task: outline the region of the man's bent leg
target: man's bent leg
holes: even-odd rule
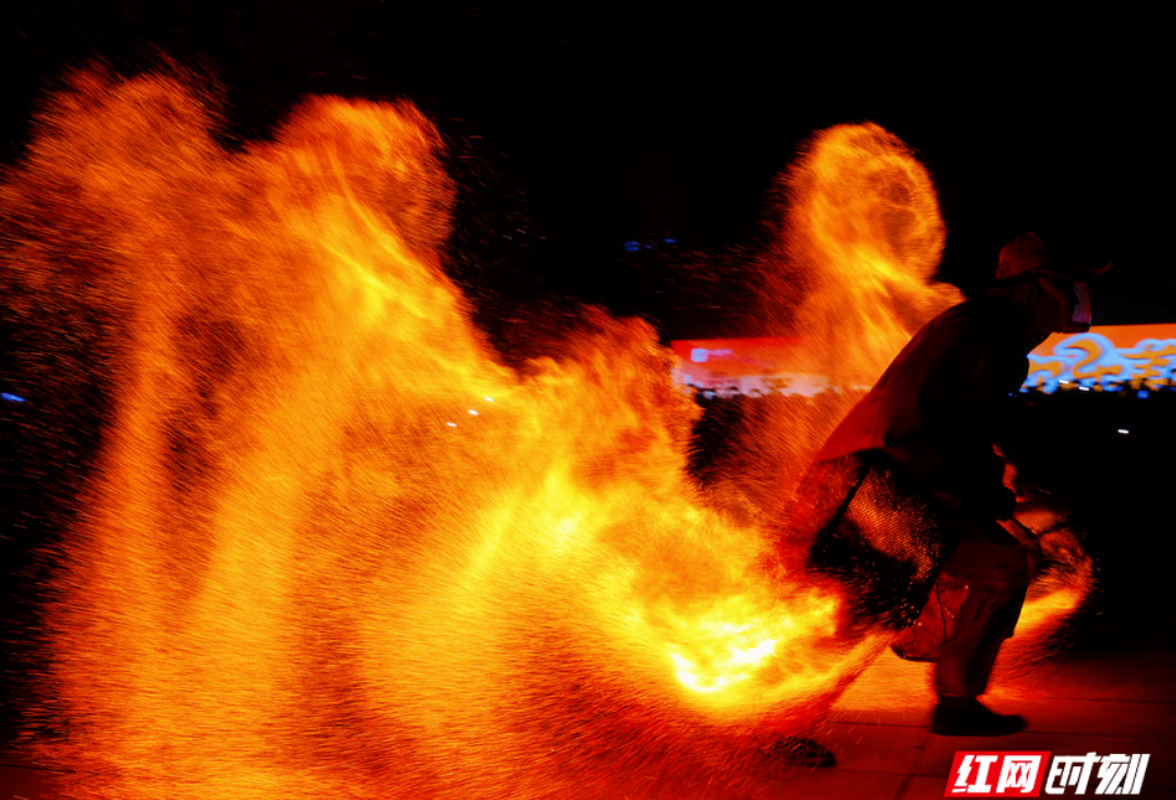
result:
[[[1026,547],[994,522],[977,522],[968,525],[962,539],[943,569],[943,579],[967,586],[967,593],[952,630],[940,650],[934,674],[934,686],[941,699],[933,720],[933,730],[942,733],[963,733],[997,735],[1021,729],[1024,723],[1019,717],[1004,717],[988,710],[975,699],[984,692],[1002,642],[1012,634],[1019,616],[1031,574],[1030,556]]]
[[[975,697],[983,693],[1002,641],[1012,635],[1023,603],[1030,576],[1029,554],[1024,546],[995,523],[968,525],[963,537],[941,571],[945,579],[965,585],[967,593],[954,626],[941,648],[935,671],[935,688],[942,696]]]

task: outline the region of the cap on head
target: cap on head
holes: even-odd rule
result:
[[[1107,271],[1110,264],[1095,269],[1081,268],[1051,261],[1046,254],[1044,243],[1036,233],[1028,232],[1016,236],[1001,249],[998,265],[990,291],[1004,292],[1011,300],[1033,310],[1033,324],[1036,332],[1083,332],[1089,330],[1091,322],[1091,303],[1086,281]]]
[[[1047,263],[1044,244],[1036,233],[1030,232],[1018,235],[1001,249],[995,277],[996,281],[1003,281],[1043,269]]]
[[[1020,278],[1024,279],[1034,273],[1047,273],[1063,276],[1075,281],[1087,281],[1105,274],[1110,268],[1110,263],[1096,267],[1082,266],[1071,263],[1067,260],[1058,261],[1050,257],[1040,236],[1033,232],[1026,232],[1016,236],[1002,247],[993,281],[1002,282]]]

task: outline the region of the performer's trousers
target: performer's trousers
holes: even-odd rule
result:
[[[939,696],[974,697],[984,693],[1001,644],[1012,635],[1023,604],[1032,569],[1030,554],[1026,547],[993,521],[970,520],[965,524],[962,538],[940,572],[927,612],[956,615],[954,621],[944,620],[945,637],[938,649],[934,674],[934,686]],[[944,602],[949,594],[962,599],[960,604]]]

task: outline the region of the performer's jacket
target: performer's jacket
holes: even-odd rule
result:
[[[1018,391],[1028,371],[1024,313],[1002,296],[988,295],[953,306],[924,326],[898,355],[866,396],[850,411],[817,453],[817,462],[868,451],[881,451],[902,471],[914,477],[929,493],[955,506],[998,519],[1009,518],[1015,505],[1015,494],[1002,484],[1003,462],[993,451],[994,429],[1000,407],[1007,396]]]

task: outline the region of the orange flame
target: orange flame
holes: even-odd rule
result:
[[[954,286],[932,283],[942,255],[945,233],[933,184],[924,167],[897,137],[872,123],[856,126],[840,125],[821,132],[788,177],[790,203],[786,245],[793,268],[800,268],[810,284],[797,316],[800,329],[833,332],[838,339],[859,343],[849,357],[826,362],[838,366],[837,383],[871,385],[911,336],[930,317],[961,299]]]
[[[787,200],[778,233],[760,269],[763,288],[756,314],[765,335],[802,336],[803,345],[790,350],[790,371],[827,376],[832,389],[806,403],[777,402],[753,413],[731,462],[724,465],[722,484],[741,501],[750,500],[770,518],[779,518],[818,446],[914,334],[928,320],[962,298],[954,287],[933,281],[942,253],[946,233],[929,173],[900,139],[875,124],[836,126],[813,135],[794,165],[781,177],[782,196]]]
[[[26,161],[4,187],[9,207],[51,206],[59,230],[91,229],[103,259],[73,259],[29,228],[10,256],[11,281],[110,331],[119,355],[109,368],[116,404],[80,523],[71,531],[47,621],[54,663],[46,684],[69,735],[42,752],[75,770],[72,797],[678,797],[743,783],[742,766],[764,739],[805,727],[877,650],[881,640],[841,643],[833,630],[840,599],[806,584],[797,565],[777,559],[768,526],[737,519],[709,504],[685,472],[689,430],[697,410],[671,383],[671,358],[644,322],[594,315],[559,360],[537,359],[519,373],[504,367],[469,320],[466,301],[440,268],[453,188],[438,164],[439,136],[414,108],[326,98],[305,103],[271,142],[228,153],[213,140],[207,104],[173,79],[145,78],[121,82],[84,74],[52,105]],[[939,248],[942,226],[920,227],[917,210],[877,223]],[[892,275],[875,283],[906,309],[909,279]],[[50,286],[87,287],[57,298]],[[873,316],[869,326],[899,336]]]

